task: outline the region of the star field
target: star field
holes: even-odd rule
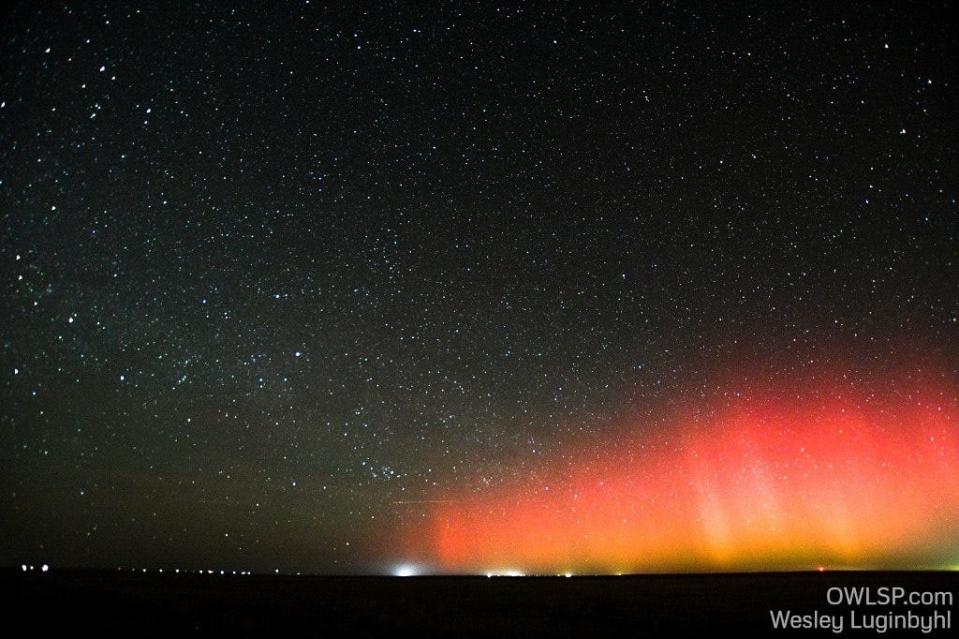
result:
[[[717,393],[742,373],[783,384],[827,368],[853,380],[919,368],[955,380],[959,339],[957,74],[959,58],[955,4],[876,6],[626,4],[614,9],[559,3],[330,6],[326,3],[195,3],[133,8],[115,2],[15,6],[0,25],[0,456],[0,561],[91,566],[181,566],[264,570],[365,571],[405,559],[399,538],[431,518],[430,503],[452,493],[480,498],[505,486],[533,486],[584,450],[580,443],[671,432],[662,412]]]

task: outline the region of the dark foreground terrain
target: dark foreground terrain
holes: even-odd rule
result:
[[[403,636],[404,630],[412,636],[575,637],[709,636],[727,629],[733,636],[756,635],[787,636],[838,636],[830,630],[772,630],[769,609],[849,614],[850,606],[829,606],[825,595],[830,586],[870,586],[875,597],[880,586],[900,586],[907,590],[950,591],[954,598],[959,587],[959,572],[839,572],[776,574],[691,575],[551,578],[421,577],[413,578],[341,577],[212,576],[52,570],[45,574],[6,570],[0,578],[4,627],[45,636],[52,630],[70,636],[83,636],[80,631],[93,631],[92,635],[173,636],[198,633],[231,636]],[[847,626],[841,636],[899,636],[852,630]],[[937,631],[931,636],[954,636],[957,620],[953,619],[952,631]],[[884,613],[890,606],[873,606],[856,609]],[[958,616],[955,603],[937,607]],[[930,636],[913,629],[907,636]],[[899,606],[891,609],[902,613],[910,607]],[[916,607],[926,613],[933,608]]]

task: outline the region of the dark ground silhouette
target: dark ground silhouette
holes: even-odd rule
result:
[[[901,586],[909,590],[958,591],[959,572],[848,572],[545,578],[423,577],[408,578],[356,577],[212,576],[52,570],[45,574],[7,570],[2,577],[3,625],[45,635],[51,630],[76,635],[80,630],[132,636],[178,636],[198,633],[231,636],[400,636],[404,630],[413,636],[574,637],[710,636],[723,630],[733,630],[733,636],[753,635],[790,636],[837,636],[829,630],[772,630],[769,609],[848,613],[849,607],[828,605],[825,593],[830,586]],[[956,616],[955,606],[940,606]],[[843,635],[866,636],[846,629]],[[913,630],[909,636],[927,636]]]

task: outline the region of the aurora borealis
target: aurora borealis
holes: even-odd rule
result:
[[[37,566],[240,574],[596,573],[954,568],[959,562],[959,22],[955,3],[647,2],[240,2],[63,2],[13,2],[0,20],[0,566]]]
[[[532,480],[477,499],[449,499],[436,508],[431,519],[432,557],[443,570],[466,572],[511,569],[535,574],[784,569],[950,567],[956,560],[955,538],[959,530],[959,398],[955,383],[940,375],[938,383],[922,376],[884,381],[868,390],[837,378],[807,388],[802,384],[725,394],[722,398],[688,407],[666,418],[668,425],[659,436],[620,437],[599,447],[576,451],[569,464],[550,467]]]

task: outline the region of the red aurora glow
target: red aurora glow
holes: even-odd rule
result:
[[[530,572],[614,572],[666,570],[811,569],[821,565],[837,567],[943,566],[956,563],[959,525],[959,409],[957,389],[913,380],[911,384],[887,384],[880,394],[840,384],[806,389],[800,394],[765,391],[701,405],[654,427],[657,435],[616,436],[602,445],[566,451],[565,459],[583,460],[544,468],[536,477],[490,494],[449,495],[430,512],[427,555],[443,570],[473,572],[514,569]]]

